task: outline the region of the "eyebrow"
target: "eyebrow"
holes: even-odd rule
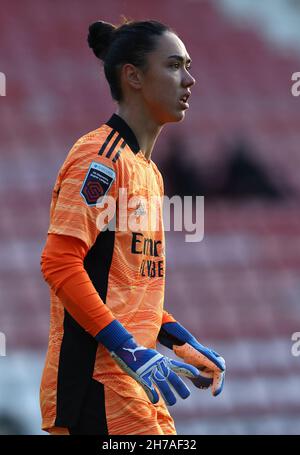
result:
[[[178,55],[172,55],[167,58],[169,59],[177,59],[175,60],[182,62],[180,63],[184,63],[184,59],[185,60],[182,56]],[[187,64],[190,64],[192,61],[189,57],[186,61]]]

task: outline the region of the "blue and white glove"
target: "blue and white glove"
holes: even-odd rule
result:
[[[200,375],[198,378],[190,378],[196,387],[204,389],[211,387],[212,395],[216,396],[220,394],[224,386],[225,372],[226,367],[224,359],[216,352],[200,344],[192,334],[185,329],[182,325],[177,322],[168,322],[163,324],[159,333],[158,339],[160,343],[174,351],[176,355],[182,358],[186,362],[198,368]]]
[[[190,394],[190,390],[178,375],[179,374],[189,378],[195,381],[200,375],[198,369],[191,365],[185,363],[170,359],[164,356],[157,351],[137,344],[133,337],[123,326],[119,321],[115,320],[100,331],[96,338],[100,342],[109,350],[111,355],[122,370],[138,382],[143,388],[153,404],[159,402],[159,396],[155,388],[155,384],[169,406],[176,404],[176,397],[172,390],[171,385],[181,398],[186,399]]]

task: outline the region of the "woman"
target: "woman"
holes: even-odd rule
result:
[[[178,374],[188,377],[197,387],[206,388],[211,386],[214,396],[222,391],[225,366],[223,359],[216,353],[203,346],[169,314],[163,310],[165,263],[161,200],[163,193],[162,177],[151,158],[153,147],[164,123],[182,121],[188,106],[187,101],[195,81],[189,72],[190,60],[184,45],[177,35],[165,25],[154,21],[126,22],[118,27],[100,21],[90,25],[88,42],[96,56],[104,62],[104,70],[113,98],[117,103],[117,109],[108,122],[79,139],[71,150],[59,173],[53,192],[48,237],[42,256],[42,272],[51,289],[51,309],[49,345],[41,385],[42,428],[54,434],[176,434],[174,423],[166,406],[175,404],[176,398],[169,384],[181,398],[187,398],[191,392]],[[156,351],[157,340],[171,349],[187,363],[171,360]],[[156,213],[156,229],[152,229],[148,218],[154,198],[159,201]],[[112,216],[105,217],[105,201],[114,202]],[[135,223],[126,222],[135,217]]]

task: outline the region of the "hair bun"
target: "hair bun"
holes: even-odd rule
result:
[[[113,34],[116,27],[109,23],[101,21],[97,21],[89,26],[89,32],[87,40],[90,48],[92,49],[97,58],[102,60],[104,59],[112,40]]]

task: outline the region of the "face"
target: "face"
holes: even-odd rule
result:
[[[182,41],[174,33],[167,32],[158,38],[158,44],[156,50],[149,54],[147,58],[148,66],[147,71],[143,73],[142,80],[141,94],[146,108],[148,109],[151,116],[159,125],[169,122],[175,122],[180,121],[185,117],[185,113],[189,106],[187,102],[187,98],[191,92],[191,87],[195,84],[195,80],[190,73],[190,66],[191,60]]]

